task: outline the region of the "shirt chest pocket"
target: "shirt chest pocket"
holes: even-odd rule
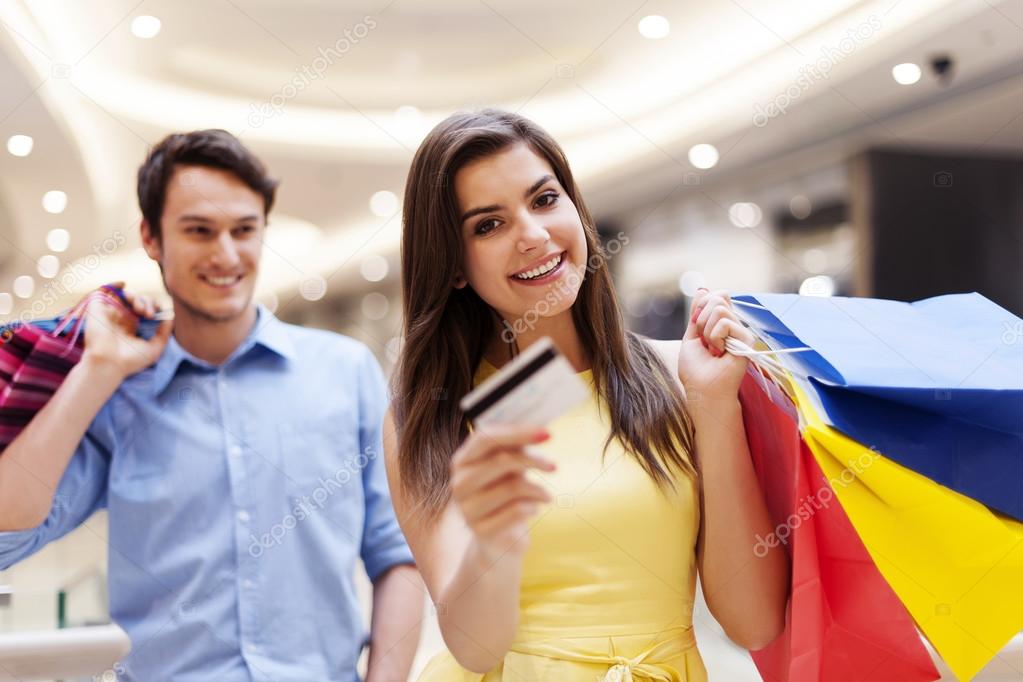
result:
[[[362,471],[366,463],[359,450],[359,436],[357,426],[342,418],[322,418],[318,419],[289,421],[277,424],[277,444],[279,451],[280,470],[284,480],[284,491],[293,504],[303,503],[318,508],[338,509],[347,504],[362,503]]]

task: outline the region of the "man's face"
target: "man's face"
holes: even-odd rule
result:
[[[206,320],[222,322],[234,319],[244,314],[251,304],[262,248],[265,225],[263,198],[229,171],[199,166],[177,166],[168,183],[161,223],[161,239],[155,239],[144,221],[142,228],[143,244],[149,256],[160,264],[166,289],[171,296],[178,312],[187,312]]]

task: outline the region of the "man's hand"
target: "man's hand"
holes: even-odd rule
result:
[[[134,311],[134,315],[102,297],[97,297],[89,303],[85,312],[87,328],[83,361],[108,367],[114,369],[122,379],[138,372],[153,364],[161,355],[169,339],[173,325],[172,321],[163,321],[155,334],[149,341],[135,336],[139,318],[151,318],[158,311],[155,303],[147,297],[133,295],[125,291],[124,296]],[[120,287],[124,283],[115,283]]]

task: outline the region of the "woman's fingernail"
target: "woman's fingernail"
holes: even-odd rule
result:
[[[550,438],[550,433],[546,430],[540,430],[534,434],[533,442],[539,443],[546,441]]]

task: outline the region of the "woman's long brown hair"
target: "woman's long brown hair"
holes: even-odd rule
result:
[[[463,270],[462,231],[453,181],[456,172],[470,162],[496,153],[516,143],[525,143],[550,164],[559,182],[576,207],[584,227],[589,266],[572,308],[572,317],[590,362],[597,392],[608,408],[612,428],[606,444],[616,438],[657,483],[670,486],[675,471],[695,477],[693,426],[675,378],[647,342],[625,329],[603,249],[561,148],[548,133],[523,116],[487,108],[479,112],[454,114],[436,126],[417,150],[408,175],[404,199],[403,235],[401,245],[404,343],[396,373],[392,408],[398,432],[400,474],[404,492],[431,517],[438,514],[449,498],[450,458],[468,434],[468,424],[457,403],[472,387],[473,377],[488,345],[500,330],[500,319],[470,286],[454,288],[455,274]]]

